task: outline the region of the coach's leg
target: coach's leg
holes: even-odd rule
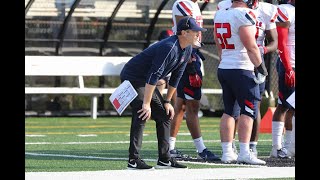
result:
[[[139,118],[139,114],[136,112],[142,108],[143,99],[144,95],[144,87],[138,87],[140,88],[136,88],[136,90],[138,94],[137,98],[136,98],[132,101],[130,105],[132,109],[132,115],[130,132],[130,136],[129,155],[129,159],[136,159],[140,158],[140,157],[139,153],[141,148],[143,137],[143,132],[145,125],[146,121]]]
[[[159,160],[166,161],[170,160],[169,147],[170,126],[170,115],[167,115],[164,106],[163,102],[163,98],[158,90],[159,89],[155,89],[154,93],[152,96],[151,104],[152,114],[152,118],[154,119],[156,123],[156,127],[158,143],[158,154]]]

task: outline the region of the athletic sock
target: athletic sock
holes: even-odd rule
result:
[[[276,148],[277,149],[278,149],[282,148],[282,135],[284,126],[284,122],[276,121],[272,121],[272,146]]]
[[[169,137],[169,151],[174,149],[175,147],[176,137]]]
[[[196,147],[198,153],[199,153],[203,152],[204,148],[205,150],[206,148],[203,141],[202,137],[198,137],[200,138],[193,139],[195,147]]]

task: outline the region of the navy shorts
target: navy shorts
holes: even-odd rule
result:
[[[235,118],[239,116],[240,116],[240,110],[241,110],[237,101],[236,100],[233,110],[233,117]],[[262,82],[264,83],[258,84],[259,88],[260,96],[261,98],[265,90],[266,81]]]
[[[189,75],[185,70],[181,78],[177,87],[177,97],[179,97],[185,100],[200,100],[202,95],[201,88],[202,87],[193,87],[190,85],[189,76]],[[194,65],[198,75],[199,75],[202,80],[201,64],[201,60],[198,55],[197,57],[198,57],[195,62],[194,60],[192,63]],[[187,64],[187,66],[191,65],[192,64]]]
[[[239,104],[240,109],[240,114],[246,114],[256,120],[258,109],[258,103],[261,99],[258,85],[254,81],[253,79],[255,75],[253,71],[238,69],[222,69],[218,68],[218,79],[221,85],[223,91],[224,113],[234,117],[234,111],[235,105],[236,100]]]
[[[279,57],[278,56],[276,67],[277,67],[278,77],[278,91],[279,89],[278,98],[278,104],[282,104],[283,106],[288,108],[292,108],[291,105],[285,100],[295,91],[295,87],[287,87],[285,84],[285,69]],[[294,67],[293,70],[295,70]]]

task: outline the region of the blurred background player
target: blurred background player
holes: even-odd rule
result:
[[[255,37],[256,37],[256,41],[260,51],[262,60],[264,61],[264,55],[271,52],[276,52],[278,43],[278,38],[275,21],[277,17],[277,7],[272,4],[263,2],[260,0],[257,5],[257,7],[255,10],[257,16],[256,21],[256,27],[257,31]],[[253,153],[256,157],[258,154],[256,147],[258,143],[258,139],[261,119],[261,114],[260,110],[261,100],[258,103],[258,111],[257,118],[254,122],[251,136],[250,141],[250,149]],[[226,9],[230,7],[232,3],[231,0],[225,0],[218,3],[217,9]],[[265,90],[265,81],[259,85],[260,97],[262,101],[262,96]],[[234,115],[236,119],[240,113],[240,108],[237,102],[234,108]],[[235,144],[233,140],[233,147],[235,147]],[[235,130],[238,127],[236,126]],[[264,43],[267,42],[267,44]],[[236,123],[237,125],[237,120]]]
[[[201,61],[205,59],[198,49],[201,47],[201,33],[198,38],[198,43],[193,49],[192,57],[189,61],[181,79],[178,85],[177,92],[177,96],[176,101],[174,107],[175,111],[175,115],[171,122],[170,139],[169,144],[170,142],[170,152],[171,156],[179,158],[188,157],[187,155],[183,155],[182,152],[178,151],[175,147],[176,138],[185,112],[186,114],[186,120],[187,126],[191,135],[198,154],[197,158],[202,159],[206,161],[218,161],[221,159],[205,147],[202,136],[199,121],[198,112],[200,109],[201,90],[202,82]],[[172,16],[174,24],[173,28],[172,28],[175,33],[177,33],[176,26],[177,22],[182,18],[188,16],[194,18],[199,26],[203,27],[203,20],[199,6],[197,0],[177,0],[172,7]]]
[[[221,161],[225,163],[243,163],[257,165],[264,165],[266,162],[257,158],[249,149],[249,145],[253,124],[257,117],[258,106],[258,102],[260,98],[258,82],[263,82],[268,74],[258,46],[255,39],[256,29],[256,13],[251,9],[257,9],[258,0],[233,0],[230,8],[217,11],[214,18],[214,38],[220,58],[220,63],[218,67],[218,79],[221,85],[223,92],[224,113],[221,118],[220,129],[221,144],[223,152]],[[232,148],[232,141],[234,136],[235,122],[233,115],[233,109],[236,101],[238,102],[241,109],[240,115],[238,119],[238,136],[240,148],[239,155],[235,154]],[[257,75],[254,74],[255,66],[258,73]]]
[[[278,48],[279,56],[277,60],[278,84],[279,93],[278,96],[278,103],[272,119],[272,149],[269,157],[280,158],[288,158],[295,155],[295,142],[294,138],[295,134],[290,130],[295,128],[291,126],[296,124],[293,122],[295,121],[294,114],[295,110],[286,100],[295,90],[295,0],[279,0],[278,11],[278,16],[276,21],[278,36]],[[285,146],[282,145],[282,136],[285,125],[286,130]]]

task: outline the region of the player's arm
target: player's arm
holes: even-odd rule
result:
[[[264,61],[262,61],[260,51],[257,44],[256,43],[255,35],[256,29],[256,27],[252,25],[248,26],[241,26],[239,29],[239,33],[240,39],[246,49],[251,62],[253,63],[256,68],[256,69],[258,72],[257,76],[254,77],[254,81],[258,84],[262,83],[264,82],[266,77],[268,74]]]
[[[290,61],[289,51],[287,45],[288,40],[289,28],[291,24],[290,22],[289,13],[284,9],[280,7],[277,8],[279,16],[277,18],[276,24],[278,36],[278,45],[279,55],[282,63],[285,69],[285,84],[289,87],[294,87],[295,85],[295,73],[292,68]]]
[[[165,103],[164,106],[166,110],[166,114],[169,115],[170,113],[170,119],[173,119],[174,115],[175,115],[173,105],[172,107],[171,103]],[[169,85],[168,88],[168,89],[166,97],[166,101],[171,101],[172,98],[176,89],[175,87]]]
[[[289,53],[287,47],[288,37],[290,22],[286,21],[288,22],[278,22],[276,23],[277,27],[278,39],[278,44],[279,54],[282,62],[286,70],[292,70],[292,66],[291,68]]]
[[[241,26],[239,29],[239,33],[240,39],[244,46],[247,50],[248,55],[251,61],[254,65],[256,67],[258,67],[262,62],[262,61],[259,49],[256,43],[255,35],[256,29],[256,27],[252,25],[250,26]]]
[[[219,61],[221,61],[221,59],[222,49],[219,41],[216,34],[217,32],[216,33],[216,28],[214,28],[213,34],[215,43],[218,50]]]
[[[278,34],[276,28],[272,28],[274,29],[266,30],[266,34],[267,46],[265,46],[264,54],[268,53],[269,52],[273,52],[277,50],[278,46]]]

